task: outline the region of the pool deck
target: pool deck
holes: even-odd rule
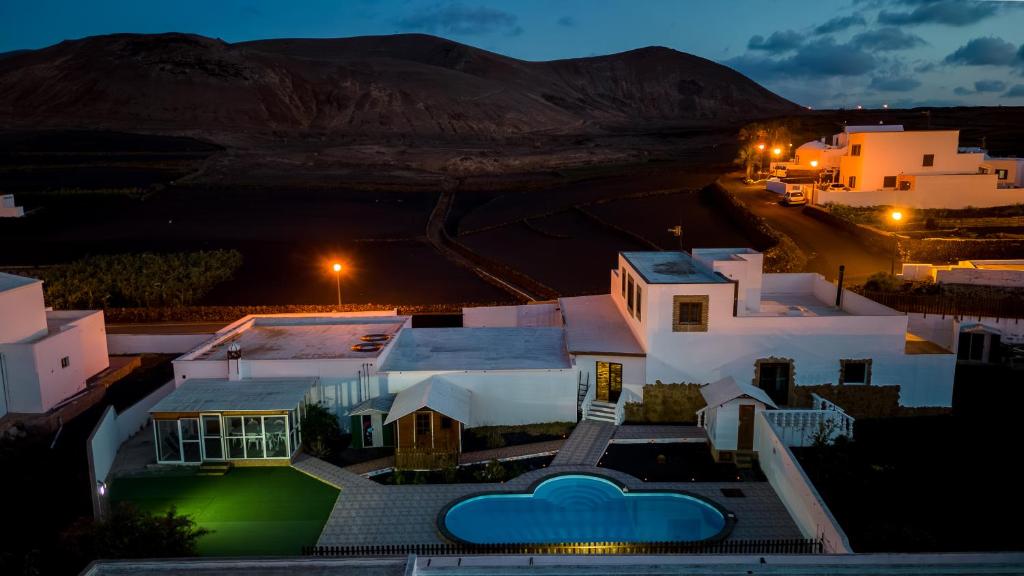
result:
[[[502,484],[381,485],[353,472],[301,454],[292,466],[339,488],[341,492],[319,538],[319,546],[430,544],[444,543],[436,524],[438,515],[447,504],[460,497],[480,492],[523,491],[539,479],[558,473],[589,473],[613,478],[631,489],[669,489],[685,491],[711,499],[737,515],[738,522],[728,539],[777,539],[802,538],[802,534],[768,482],[646,482],[624,473],[594,466],[617,431],[615,426],[584,421],[579,424],[549,467],[531,471]],[[649,430],[655,438],[676,437],[681,430]],[[721,488],[740,488],[745,496],[736,498],[724,497]],[[644,435],[640,429],[623,433],[633,439],[641,439]]]

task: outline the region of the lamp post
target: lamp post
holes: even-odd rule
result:
[[[766,147],[764,143],[761,143],[756,146],[761,153],[759,160],[759,177],[763,176],[764,172],[764,168],[765,152]]]
[[[895,264],[899,247],[898,235],[894,232],[893,234],[894,242],[894,249],[892,254],[890,275],[895,275]],[[903,213],[898,210],[893,210],[889,216],[894,228],[898,228],[898,226],[901,222],[903,218]]]
[[[343,268],[343,266],[339,263],[335,263],[332,265],[332,269],[335,274],[336,278],[337,294],[337,305],[341,307],[341,301],[340,278],[340,274]]]

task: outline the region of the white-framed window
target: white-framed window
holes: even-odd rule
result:
[[[865,385],[870,384],[872,359],[842,359],[840,362],[840,370],[839,383],[850,385]]]

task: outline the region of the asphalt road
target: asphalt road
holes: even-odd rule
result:
[[[779,195],[765,190],[764,184],[744,185],[739,174],[728,174],[719,181],[754,213],[763,218],[773,227],[790,237],[805,253],[809,259],[806,271],[820,273],[831,281],[837,278],[839,265],[846,265],[846,283],[861,283],[874,273],[890,271],[892,255],[868,248],[855,237],[849,234],[803,214],[800,207],[790,207],[779,204]]]

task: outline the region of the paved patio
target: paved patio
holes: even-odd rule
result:
[[[611,424],[584,420],[579,422],[554,459],[551,466],[582,465],[596,466],[617,428]]]

